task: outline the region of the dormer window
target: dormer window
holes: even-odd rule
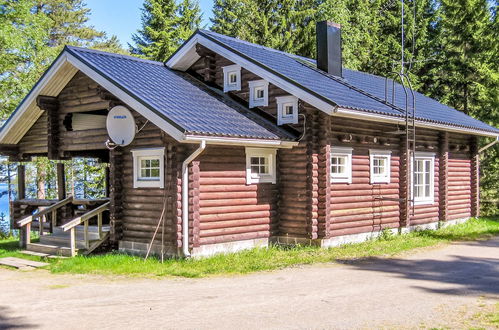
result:
[[[229,65],[231,66],[227,66],[223,67],[224,79],[224,92],[233,91],[237,91],[241,90],[241,67],[238,65]]]
[[[264,80],[259,80],[255,81],[249,81],[249,107],[251,108],[259,106],[268,106],[268,82]]]
[[[290,95],[291,96],[276,97],[277,107],[278,107],[277,112],[278,118],[278,125],[287,124],[298,124],[298,98]]]

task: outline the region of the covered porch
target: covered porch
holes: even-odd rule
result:
[[[19,230],[20,245],[26,249],[23,253],[40,256],[74,256],[78,254],[88,254],[94,252],[97,248],[105,246],[109,242],[110,228],[110,218],[109,214],[110,204],[108,184],[109,180],[108,167],[105,167],[105,191],[104,196],[95,198],[74,197],[72,192],[67,192],[65,164],[59,161],[56,165],[56,184],[57,198],[31,198],[27,196],[26,173],[26,163],[19,163],[17,170],[17,198],[10,203],[11,227]],[[38,233],[39,237],[38,242],[32,242],[31,237],[32,232]]]

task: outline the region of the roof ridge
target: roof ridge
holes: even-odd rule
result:
[[[137,56],[121,54],[115,53],[99,50],[83,47],[74,46],[66,45],[65,48],[69,49],[69,50],[85,52],[99,54],[97,55],[110,56],[138,62],[146,63],[154,65],[159,65],[164,66],[164,63],[159,61],[150,60],[137,57]]]
[[[309,60],[309,58],[302,56],[275,49],[273,48],[250,42],[236,37],[233,37],[225,35],[212,31],[204,29],[199,29],[199,32],[208,34],[212,34],[223,38],[229,39],[249,45],[261,48],[270,51],[284,55],[289,56],[300,58],[307,60]]]

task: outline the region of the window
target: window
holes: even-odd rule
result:
[[[390,167],[391,151],[381,150],[370,150],[370,184],[381,183],[390,183]]]
[[[268,106],[268,87],[269,83],[264,80],[259,80],[255,81],[248,81],[249,87],[249,107],[251,108],[259,106]]]
[[[412,188],[412,195],[415,204],[432,204],[434,201],[434,159],[435,155],[431,153],[416,152],[413,164],[412,165],[412,174],[413,181]]]
[[[294,124],[298,124],[298,98],[294,96],[284,96],[282,97],[276,97],[277,107],[278,107],[277,111],[278,117],[278,125],[287,124],[287,123]]]
[[[258,148],[246,148],[246,170],[247,184],[267,182],[276,183],[276,165],[275,161],[276,157],[276,149]]]
[[[330,173],[331,182],[336,183],[352,183],[352,148],[342,147],[332,147],[331,150],[331,175]]]
[[[227,66],[223,67],[224,79],[224,92],[233,91],[237,91],[241,90],[241,67],[238,65],[229,65],[231,66]]]
[[[150,149],[140,149],[132,150],[134,173],[134,188],[154,187],[159,188],[164,188],[164,148],[152,148]]]

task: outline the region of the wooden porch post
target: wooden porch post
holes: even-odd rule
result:
[[[62,163],[57,163],[57,184],[58,200],[62,200],[66,198],[66,190],[65,169],[65,165]]]
[[[25,181],[25,165],[21,164],[19,164],[17,170],[17,181],[18,179],[17,188],[18,192],[17,197],[17,199],[24,199],[26,198]]]
[[[25,181],[25,165],[19,163],[17,170],[17,198],[18,200],[26,198]],[[25,247],[29,242],[30,237],[26,233],[30,228],[28,226],[26,230],[19,230],[19,243],[20,247]],[[11,225],[14,229],[14,223],[14,214],[11,214]],[[13,209],[11,207],[11,212]],[[27,225],[30,226],[30,224]]]
[[[59,103],[57,97],[39,95],[37,98],[37,104],[39,108],[47,112],[47,136],[48,158],[51,159],[59,159],[59,140],[60,136],[59,127],[59,120],[58,116],[59,112]]]
[[[110,197],[110,169],[109,165],[105,167],[105,193],[106,197]]]

